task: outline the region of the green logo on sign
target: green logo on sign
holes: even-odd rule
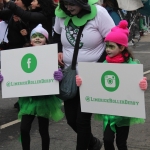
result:
[[[24,72],[29,73],[33,72],[36,68],[37,66],[37,61],[36,57],[32,54],[28,53],[29,54],[24,55],[21,61],[21,66]]]
[[[119,86],[119,79],[116,73],[112,71],[107,71],[103,73],[101,77],[101,81],[102,85],[104,88],[106,90],[110,92],[113,92],[117,90]]]

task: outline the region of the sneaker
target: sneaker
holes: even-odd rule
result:
[[[102,144],[98,138],[95,138],[95,143],[91,148],[90,146],[88,150],[100,150],[102,146]]]

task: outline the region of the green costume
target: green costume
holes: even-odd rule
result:
[[[119,126],[117,127],[126,126],[131,126],[129,125],[144,123],[145,121],[144,119],[138,118],[127,117],[117,116],[109,115],[99,114],[95,114],[94,116],[95,120],[102,121],[103,121],[103,126],[105,131],[107,124],[110,124],[110,127],[112,131],[116,132],[115,125]],[[128,62],[128,64],[137,64],[140,63],[136,60],[132,60],[132,58],[130,58]],[[108,63],[105,59],[104,63]]]
[[[25,97],[20,97],[19,100],[20,112],[19,110],[18,118],[21,119],[22,115],[33,115],[43,117],[49,119],[53,119],[51,120],[57,121],[61,120],[64,116],[63,112],[61,111],[61,107],[62,103],[60,99],[53,95],[49,95],[45,96],[41,96]]]

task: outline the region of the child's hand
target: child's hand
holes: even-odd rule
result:
[[[146,77],[142,77],[144,78],[140,81],[139,85],[141,89],[142,90],[146,90],[148,86],[147,82],[147,78]]]
[[[76,75],[76,82],[77,86],[81,86],[82,82],[82,79],[78,76],[80,75]]]
[[[57,72],[56,70],[54,73],[54,79],[60,81],[62,80],[63,76],[63,74],[61,68],[59,68]]]
[[[0,72],[0,82],[4,81],[3,80],[3,77]]]

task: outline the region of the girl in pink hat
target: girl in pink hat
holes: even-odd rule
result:
[[[118,150],[127,150],[127,140],[129,132],[129,126],[134,124],[143,123],[144,123],[144,119],[139,118],[135,118],[116,116],[99,114],[95,114],[95,119],[98,120],[102,120],[104,125],[104,139],[103,137],[104,142],[104,146],[105,150],[115,150],[114,144],[115,134],[116,136],[116,144],[118,148]],[[120,63],[135,64],[140,63],[134,60],[132,55],[128,49],[128,39],[129,31],[127,27],[128,25],[127,21],[123,20],[121,21],[120,21],[119,25],[111,29],[111,32],[109,32],[105,39],[106,45],[106,54],[107,52],[106,61],[105,59],[104,63]],[[147,82],[146,77],[143,77],[139,84],[141,90],[146,90],[147,88]],[[76,77],[76,82],[77,86],[80,86],[82,83],[82,79],[81,79],[78,74]]]

